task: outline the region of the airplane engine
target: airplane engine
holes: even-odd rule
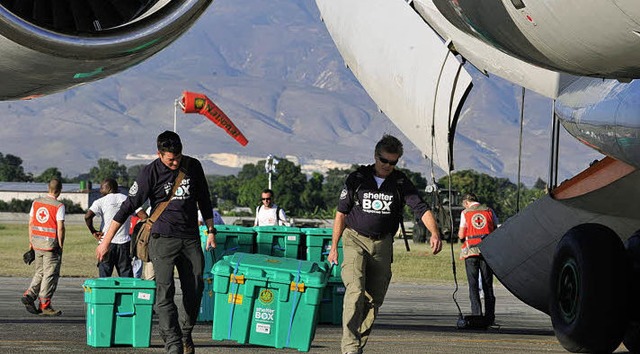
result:
[[[26,99],[56,92],[81,84],[101,79],[124,70],[143,61],[167,46],[185,32],[209,6],[210,0],[0,0],[0,77],[2,81],[0,88],[0,100]]]
[[[640,80],[635,80],[629,83],[623,83],[616,80],[607,80],[587,78],[581,78],[573,83],[562,92],[556,102],[555,111],[563,125],[570,134],[582,142],[604,154],[625,162],[640,169],[640,122],[638,118],[638,109],[640,102]]]

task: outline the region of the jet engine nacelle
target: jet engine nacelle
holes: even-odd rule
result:
[[[629,83],[624,83],[613,80],[607,80],[587,78],[581,78],[573,83],[560,94],[556,102],[555,111],[561,122],[568,132],[582,142],[606,155],[625,162],[640,169],[640,124],[638,120],[638,108],[640,104],[640,80],[635,80]]]
[[[212,0],[94,0],[78,1],[40,0],[22,1],[0,0],[0,100],[26,99],[52,93],[112,75],[143,61],[167,46],[185,32],[207,8]]]

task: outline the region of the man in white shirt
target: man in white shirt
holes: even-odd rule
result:
[[[254,222],[254,226],[265,226],[276,225],[278,226],[283,225],[288,226],[288,224],[284,210],[279,207],[273,202],[274,194],[271,189],[264,189],[261,194],[261,204],[256,209],[256,218]]]
[[[101,243],[104,234],[109,228],[113,218],[119,210],[122,203],[128,196],[118,192],[118,184],[114,179],[108,178],[101,183],[100,192],[103,196],[93,203],[85,215],[85,222],[91,233],[96,240]],[[131,240],[128,227],[120,227],[111,241],[107,255],[98,263],[99,277],[111,277],[115,266],[119,277],[133,277],[132,263],[130,251],[130,246]],[[93,219],[97,215],[102,218],[100,232],[94,228]]]

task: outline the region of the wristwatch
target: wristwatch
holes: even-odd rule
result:
[[[208,230],[208,234],[212,234],[216,235],[217,234],[217,230],[214,228],[209,228]]]

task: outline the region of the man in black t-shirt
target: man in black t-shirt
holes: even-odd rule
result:
[[[197,318],[204,285],[203,280],[204,258],[199,237],[198,214],[199,207],[208,230],[207,249],[215,248],[215,229],[213,223],[213,215],[208,186],[202,166],[197,159],[182,155],[182,144],[178,135],[170,131],[165,131],[157,137],[158,158],[143,168],[130,188],[128,197],[122,204],[101,244],[96,250],[97,260],[102,260],[106,252],[104,245],[108,245],[115,232],[126,219],[130,215],[148,199],[152,208],[151,215],[159,204],[168,198],[180,169],[185,172],[185,176],[168,205],[157,220],[153,223],[149,245],[149,254],[155,271],[156,291],[155,309],[158,315],[160,334],[164,341],[167,353],[178,354],[195,352],[191,333]],[[185,318],[178,322],[178,311],[174,300],[175,288],[173,273],[174,266],[177,268],[182,289]]]
[[[395,137],[385,134],[375,147],[375,164],[366,166],[362,166],[348,176],[340,196],[334,222],[331,249],[327,260],[333,264],[338,264],[338,243],[341,238],[344,252],[341,267],[341,276],[346,288],[344,295],[342,353],[361,353],[368,339],[379,308],[383,303],[391,277],[391,266],[393,251],[393,237],[402,219],[402,212],[405,204],[411,208],[416,216],[422,220],[431,233],[430,244],[433,253],[437,254],[441,249],[440,237],[435,218],[428,205],[420,198],[414,184],[401,172],[394,169],[403,152],[402,143]]]

